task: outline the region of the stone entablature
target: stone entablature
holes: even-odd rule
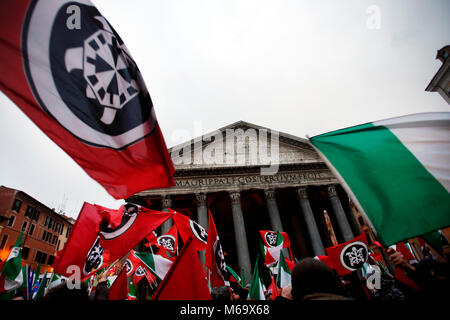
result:
[[[260,175],[259,173],[249,174],[221,174],[214,176],[183,176],[175,177],[176,186],[170,188],[147,190],[136,195],[140,196],[149,196],[154,195],[156,196],[178,194],[208,193],[212,192],[259,189],[270,189],[318,185],[326,185],[338,183],[337,180],[328,169],[314,169],[316,170],[294,171],[283,171],[273,175]]]

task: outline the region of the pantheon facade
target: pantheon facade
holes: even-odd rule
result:
[[[260,249],[260,239],[259,230],[269,230],[287,232],[291,242],[291,248],[295,259],[325,255],[325,248],[350,240],[360,234],[362,229],[367,227],[364,220],[358,213],[338,181],[311,145],[308,140],[245,122],[240,121],[169,149],[176,169],[174,176],[176,185],[170,188],[146,190],[132,196],[127,200],[157,210],[166,211],[170,208],[190,217],[207,229],[208,225],[208,210],[211,211],[223,248],[227,264],[238,271],[243,268],[247,279],[251,279],[251,272]],[[167,232],[172,223],[170,219],[162,227],[161,233]]]

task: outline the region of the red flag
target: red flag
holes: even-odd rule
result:
[[[125,263],[127,272],[127,278],[133,277],[132,278],[132,280],[133,284],[137,284],[145,275],[145,266],[140,259],[139,259],[134,255],[135,251],[131,250]]]
[[[66,276],[70,276],[66,269],[71,265],[78,265],[82,271],[82,276],[85,277],[92,272],[101,268],[104,264],[121,258],[126,254],[154,229],[168,219],[172,215],[166,212],[161,212],[148,209],[134,205],[127,204],[116,210],[107,208],[101,206],[84,203],[80,213],[67,242],[63,250],[55,259],[54,268],[56,273]]]
[[[335,269],[335,268],[331,260],[328,256],[324,255],[317,255],[319,256],[315,256],[314,258],[319,260],[323,262],[329,266],[330,268]]]
[[[158,237],[154,237],[152,233],[147,239],[149,241],[148,245],[155,245],[159,248],[163,248],[173,253],[177,253],[178,243],[178,235],[177,226],[174,224],[167,233]]]
[[[331,261],[331,263],[340,275],[344,275],[361,268],[366,261],[368,256],[368,252],[366,236],[364,232],[361,235],[351,240],[333,247],[327,248],[326,249],[327,254]]]
[[[226,266],[225,259],[220,241],[211,212],[208,210],[209,223],[208,232],[208,237],[206,250],[205,257],[205,267],[209,270],[210,274],[210,283],[212,287],[221,287],[227,285],[229,286],[229,279],[231,275]]]
[[[412,288],[417,291],[420,291],[420,289],[414,281],[414,280],[411,279],[404,270],[398,267],[396,267],[394,271],[394,278],[398,281],[399,281],[408,286]]]
[[[129,204],[121,207],[123,214],[119,223],[111,221],[108,225],[103,225],[99,233],[100,237],[100,245],[110,252],[110,259],[113,260],[121,258],[126,254],[156,228],[171,217],[171,213],[152,210],[147,208]]]
[[[102,213],[106,208],[99,206],[90,204],[85,202],[75,223],[63,250],[59,251],[55,258],[53,266],[55,272],[59,274],[68,277],[74,272],[67,269],[74,264],[80,268],[83,278],[88,276],[91,273],[105,266],[110,260],[105,251],[100,244],[98,234],[102,220],[106,218]]]
[[[166,276],[159,286],[157,291],[152,300],[212,300],[203,272],[201,263],[196,250],[193,244],[192,238],[189,238],[180,252],[177,260],[173,263]]]
[[[291,261],[287,258],[285,256],[285,260],[289,270],[292,271],[292,270],[295,266],[295,263]]]
[[[270,266],[277,262],[278,262],[280,256],[280,252],[282,248],[288,248],[291,258],[293,257],[290,246],[290,240],[288,234],[285,232],[281,232],[264,230],[260,230],[259,232],[261,236],[264,247],[264,264]]]
[[[88,175],[99,183],[116,199],[124,199],[142,190],[173,186],[174,168],[156,117],[154,107],[140,71],[121,38],[90,1],[76,3],[79,25],[69,25],[73,18],[67,11],[73,3],[65,1],[1,0],[0,8],[0,89],[52,140],[74,160]]]
[[[272,281],[267,291],[272,293],[270,299],[271,300],[275,300],[276,297],[280,296],[280,292],[278,292],[278,289],[276,285],[275,279],[272,276]]]
[[[415,260],[417,260],[416,259],[409,249],[406,246],[403,242],[400,242],[396,244],[396,246],[395,250],[401,253],[408,261]]]
[[[117,277],[114,281],[109,290],[109,300],[127,300],[128,296],[128,290],[127,275],[126,268],[122,268],[122,269]]]
[[[180,213],[170,210],[173,214],[172,218],[173,218],[174,223],[177,227],[182,240],[185,242],[192,237],[193,239],[193,244],[196,250],[200,251],[206,249],[206,246],[208,234],[204,227],[194,221],[188,217]]]

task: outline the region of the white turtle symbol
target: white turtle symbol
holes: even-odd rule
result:
[[[109,125],[114,121],[117,111],[123,108],[123,106],[140,92],[140,88],[146,88],[137,84],[141,82],[141,77],[136,65],[124,44],[120,44],[105,18],[101,16],[97,16],[94,18],[101,22],[103,29],[98,30],[84,41],[83,47],[70,48],[65,51],[65,65],[68,72],[77,69],[83,70],[83,75],[88,84],[86,90],[86,97],[93,99],[97,99],[104,108],[103,114],[100,119],[103,123]]]

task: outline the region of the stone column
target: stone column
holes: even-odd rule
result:
[[[319,231],[316,224],[312,209],[309,202],[307,192],[305,187],[301,187],[297,190],[301,209],[303,213],[307,227],[309,236],[312,246],[314,255],[326,255],[320,235]]]
[[[173,207],[172,206],[172,200],[169,195],[164,195],[162,199],[162,211],[167,212],[169,212],[169,208]],[[173,225],[173,221],[172,218],[169,218],[168,220],[164,222],[161,226],[161,234],[164,234],[168,232],[172,226]]]
[[[283,232],[282,222],[281,221],[279,212],[275,197],[275,190],[273,189],[266,189],[264,190],[266,197],[266,202],[269,215],[271,223],[272,230],[276,231]]]
[[[207,197],[206,195],[202,193],[197,193],[199,194],[195,194],[195,195],[197,202],[197,222],[206,229],[208,229],[208,214],[206,202]]]
[[[208,220],[208,215],[206,201],[207,196],[206,195],[202,193],[197,193],[199,194],[195,194],[195,195],[197,202],[197,222],[202,226],[209,232],[208,227],[209,227]],[[204,250],[199,252],[199,257],[204,269],[205,269],[205,252]]]
[[[329,185],[327,188],[329,198],[340,230],[345,242],[350,240],[354,238],[354,236],[344,210],[340,201],[337,195],[335,185]]]
[[[246,233],[242,209],[240,199],[240,191],[233,191],[229,193],[232,203],[232,212],[234,228],[235,236],[236,247],[238,262],[241,268],[244,268],[244,271],[246,279],[251,279],[251,274],[252,274],[250,258]]]
[[[264,190],[266,197],[266,203],[271,223],[271,230],[276,231],[283,232],[283,228],[275,196],[275,190],[273,189],[266,189]],[[283,251],[283,255],[288,258],[291,258],[287,249],[288,248],[285,248],[281,251]]]

